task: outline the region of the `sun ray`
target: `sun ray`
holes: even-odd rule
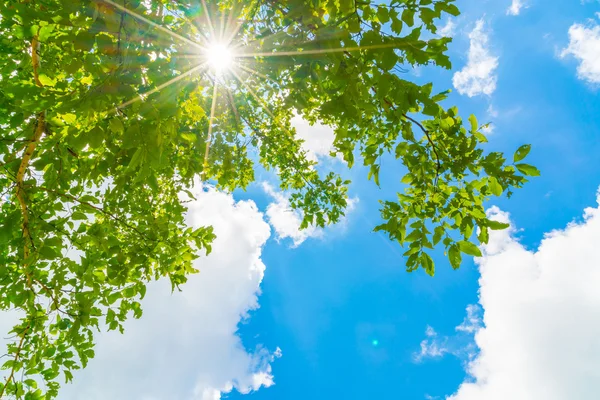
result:
[[[225,35],[225,14],[222,9],[220,12],[220,15],[219,38],[218,40],[222,43]]]
[[[202,50],[206,49],[202,45],[180,35],[154,22],[123,6],[118,4],[111,0],[101,0],[124,12],[137,19],[142,21],[163,32],[173,37]]]
[[[198,59],[205,58],[205,56],[201,54],[178,54],[177,57],[179,59]]]
[[[202,6],[203,6],[207,22],[210,32],[211,36],[211,40],[215,40],[215,31],[210,15],[210,11],[206,4],[205,0],[201,0]]]
[[[235,106],[235,101],[232,92],[229,88],[225,87],[226,92],[227,96],[227,101],[231,108],[234,114],[237,126],[241,128],[243,132],[244,127],[244,123],[245,119],[242,118],[236,105]],[[242,144],[241,148],[246,149],[248,145],[252,139],[251,135],[246,142]],[[236,143],[238,146],[241,144],[238,137]],[[251,130],[255,131],[249,126],[248,126]]]
[[[275,117],[264,100],[260,98],[248,84],[242,80],[240,76],[233,70],[231,70],[232,73],[236,78],[249,92],[263,107],[268,114],[275,120]]]
[[[384,44],[367,46],[347,47],[328,49],[318,49],[304,50],[292,51],[270,52],[242,53],[236,55],[237,57],[244,58],[267,57],[289,56],[298,55],[311,55],[332,53],[345,52],[353,52],[363,50],[367,50],[389,48],[398,48],[400,45],[393,43]]]
[[[239,22],[234,16],[236,12],[236,4],[238,3],[233,3],[229,13],[228,21],[222,34],[224,43],[228,45],[230,44],[237,33],[242,24],[239,23]],[[228,32],[234,23],[234,19],[238,24],[231,30],[232,34]]]
[[[276,84],[278,84],[280,83],[271,78],[249,67],[245,66],[241,64],[238,64],[237,66],[242,69],[249,73],[256,75],[264,79]]]
[[[228,96],[227,100],[233,111],[238,125],[241,125],[241,118],[238,110],[235,104],[232,92],[229,88],[226,88],[226,92]]]
[[[236,49],[243,47],[249,47],[260,41],[266,41],[271,39],[279,35],[285,35],[285,31],[277,31],[279,32],[274,32],[264,37],[252,39],[246,43],[241,42],[236,44],[235,44],[233,48]]]
[[[229,37],[225,37],[225,35],[231,27],[231,24],[232,26],[234,20],[234,16],[236,12],[236,4],[235,1],[232,5],[228,15],[226,24],[224,25],[224,29],[222,33],[222,39],[225,39],[225,43],[230,43]]]
[[[212,139],[212,133],[213,125],[216,109],[217,100],[218,92],[218,83],[217,79],[213,79],[213,95],[212,99],[211,112],[209,121],[208,132],[206,142],[203,167],[203,172],[202,172],[204,179],[206,178],[206,171],[208,167],[208,160],[210,148],[210,144]]]
[[[235,37],[239,32],[244,25],[244,21],[239,21],[239,19],[237,22],[237,26],[228,37],[226,43],[231,43]],[[232,51],[234,51],[240,47],[245,45],[241,42],[232,46]],[[258,0],[253,0],[251,4],[250,3],[250,7],[254,7],[256,5],[257,1]],[[233,16],[233,7],[232,9],[231,16]]]
[[[184,15],[174,11],[172,11],[173,15],[175,15],[180,19],[184,21],[192,27],[195,32],[199,35],[202,40],[204,45],[208,47],[209,41],[209,40],[205,33],[191,20]]]
[[[173,84],[186,77],[202,69],[207,64],[206,62],[196,66],[184,73],[168,81],[145,93],[141,94],[130,100],[117,106],[117,110],[124,108],[153,94],[169,86],[169,85]]]

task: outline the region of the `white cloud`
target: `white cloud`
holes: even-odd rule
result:
[[[600,208],[587,208],[582,222],[569,224],[564,230],[553,231],[547,234],[537,250],[528,250],[515,239],[515,230],[492,231],[489,243],[483,249],[484,256],[477,260],[480,268],[480,303],[484,310],[484,327],[477,331],[475,341],[480,353],[469,363],[468,370],[470,376],[450,398],[454,400],[543,399],[547,400],[596,399],[600,388],[600,267]],[[498,220],[509,221],[509,215],[495,208],[489,211]],[[600,192],[597,199],[600,205]]]
[[[273,385],[273,378],[270,363],[281,354],[280,349],[272,353],[260,347],[248,353],[237,333],[239,323],[248,317],[248,312],[258,307],[259,287],[264,276],[265,266],[261,260],[261,250],[270,235],[270,228],[252,201],[235,202],[231,196],[211,189],[197,194],[197,200],[189,204],[188,223],[193,226],[213,225],[217,236],[210,256],[199,258],[195,265],[201,272],[191,277],[182,290],[171,295],[169,282],[164,280],[149,286],[147,295],[143,302],[144,314],[142,319],[127,321],[125,335],[113,332],[98,334],[95,358],[86,369],[75,375],[74,384],[64,386],[60,399],[165,400],[169,399],[196,400],[218,400],[222,395],[235,389],[243,393]]]
[[[484,134],[489,135],[493,133],[495,129],[495,127],[492,123],[488,123],[484,125],[483,125],[481,130]]]
[[[456,331],[469,333],[471,334],[477,332],[481,327],[482,322],[481,313],[481,308],[476,305],[472,304],[467,306],[466,310],[467,314],[465,318],[462,323],[456,327]]]
[[[414,362],[420,362],[426,358],[440,358],[445,354],[449,352],[449,350],[447,347],[447,338],[438,339],[438,334],[431,326],[427,326],[425,332],[426,338],[420,342],[420,352],[413,355]]]
[[[600,25],[594,22],[590,22],[587,26],[582,24],[573,24],[569,29],[569,44],[567,48],[563,49],[560,56],[563,57],[572,56],[580,62],[577,68],[577,74],[580,79],[595,84],[600,83]]]
[[[293,241],[293,247],[297,247],[309,238],[315,238],[322,237],[323,233],[322,229],[315,228],[314,226],[310,226],[306,229],[300,231],[300,227],[302,220],[302,216],[300,212],[291,208],[288,198],[281,192],[276,191],[270,184],[263,182],[262,186],[264,191],[275,200],[267,206],[266,213],[269,222],[275,231],[277,240],[289,238]]]
[[[333,149],[334,131],[332,127],[318,123],[312,125],[300,116],[297,115],[292,118],[291,123],[296,130],[297,136],[298,137],[304,140],[303,147],[306,152],[307,150],[307,158],[313,161],[317,161],[318,158],[330,157],[330,153]]]
[[[441,36],[446,37],[450,37],[454,36],[456,25],[453,19],[448,19],[447,23],[443,26],[438,29],[437,33]]]
[[[464,361],[472,360],[476,354],[473,338],[475,333],[481,326],[481,308],[476,305],[469,305],[466,309],[467,314],[462,323],[455,328],[456,334],[449,336],[440,336],[431,326],[427,326],[425,333],[426,337],[420,344],[420,351],[413,354],[413,360],[418,363],[428,359],[433,359],[440,358],[447,354],[450,354]]]
[[[268,221],[274,229],[276,234],[276,239],[279,240],[290,238],[293,242],[292,247],[297,247],[309,238],[322,238],[324,235],[324,230],[313,226],[300,230],[300,226],[303,218],[301,212],[291,208],[288,196],[282,192],[275,190],[268,182],[263,182],[262,185],[264,192],[275,200],[267,206],[266,213]],[[347,221],[346,217],[350,212],[354,210],[359,200],[358,198],[349,198],[346,210],[346,214],[338,224],[344,227]]]
[[[524,6],[523,1],[521,0],[512,0],[512,2],[510,6],[506,11],[507,15],[511,15],[515,16],[519,15],[521,10]]]
[[[469,35],[470,43],[467,65],[462,70],[455,73],[453,77],[453,84],[460,94],[465,94],[470,97],[482,94],[490,95],[495,91],[497,79],[495,72],[498,66],[498,58],[491,54],[489,48],[489,36],[485,29],[485,24],[483,19],[476,21],[476,26]]]

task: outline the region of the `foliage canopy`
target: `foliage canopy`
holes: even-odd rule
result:
[[[320,121],[335,127],[334,153],[341,155],[351,168],[356,159],[369,168],[369,177],[378,186],[382,155],[390,152],[406,167],[397,198],[382,201],[382,224],[375,228],[406,247],[406,265],[409,272],[421,267],[433,276],[435,267],[429,251],[441,242],[454,269],[461,265],[461,254],[480,255],[476,241],[487,242],[488,230],[506,227],[487,218],[482,204],[492,196],[509,195],[539,171],[522,161],[531,149],[523,145],[508,162],[500,152],[484,152],[485,134],[474,115],[463,121],[455,107],[447,109],[440,105],[448,93],[433,93],[432,84],[420,85],[402,78],[400,67],[434,64],[447,69],[452,65],[445,53],[450,38],[436,36],[436,24],[441,17],[459,15],[453,0],[392,0],[388,5],[366,0],[266,0],[248,2],[187,0],[14,0],[0,3],[0,193],[0,310],[18,309],[22,318],[12,332],[0,395],[32,399],[56,398],[61,372],[66,381],[93,356],[93,334],[98,328],[119,329],[129,314],[139,318],[147,282],[167,276],[177,288],[194,269],[192,263],[201,251],[209,252],[214,235],[210,226],[195,230],[184,225],[185,204],[180,198],[199,176],[226,191],[248,187],[258,164],[277,173],[281,189],[290,192],[292,206],[304,214],[303,226],[336,223],[345,212],[348,181],[333,173],[324,174],[309,161],[289,122],[296,112],[311,122]],[[222,72],[211,68],[206,49],[215,44],[230,46],[234,65]]]

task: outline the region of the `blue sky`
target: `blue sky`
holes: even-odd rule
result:
[[[246,344],[258,343],[281,347],[284,356],[272,364],[276,385],[247,396],[253,399],[350,399],[373,398],[424,399],[426,394],[442,398],[455,392],[466,375],[464,367],[466,357],[448,355],[415,363],[414,357],[429,325],[442,334],[452,335],[465,316],[466,306],[477,303],[479,274],[472,262],[468,262],[458,271],[452,271],[443,257],[438,257],[436,278],[431,279],[422,272],[405,274],[401,257],[383,239],[368,231],[377,217],[377,199],[393,194],[399,176],[389,170],[382,190],[364,182],[365,171],[358,169],[352,172],[354,193],[361,199],[357,210],[350,214],[348,225],[343,234],[326,235],[325,240],[310,240],[295,249],[271,241],[266,247],[264,259],[268,269],[262,284],[261,307],[240,330]],[[596,189],[600,183],[600,170],[596,161],[600,150],[600,101],[593,83],[578,79],[576,71],[578,61],[573,58],[560,58],[559,53],[569,45],[568,29],[575,23],[587,24],[600,9],[598,3],[580,4],[574,1],[567,7],[564,1],[529,1],[517,16],[505,14],[510,1],[458,2],[463,13],[455,22],[455,39],[450,48],[453,71],[423,70],[417,79],[422,82],[433,81],[440,91],[452,86],[452,75],[466,64],[469,44],[468,35],[478,20],[485,20],[485,30],[489,37],[489,53],[498,58],[496,89],[490,95],[462,96],[455,91],[447,103],[457,104],[463,114],[474,113],[482,120],[492,121],[494,128],[489,147],[509,152],[524,143],[532,143],[533,149],[530,161],[541,168],[542,175],[514,195],[510,201],[502,200],[493,203],[511,213],[513,221],[523,230],[518,235],[525,246],[536,249],[545,232],[560,228],[581,215],[584,208],[595,204]],[[228,398],[242,398],[238,393]]]
[[[260,182],[245,193],[235,193],[234,197],[209,190],[192,207],[189,218],[191,225],[214,223],[218,238],[213,255],[199,262],[200,275],[193,277],[183,293],[171,297],[165,284],[150,287],[143,320],[128,322],[126,335],[100,335],[97,356],[60,397],[66,399],[287,399],[448,399],[552,399],[593,398],[600,388],[600,378],[595,371],[600,359],[600,297],[593,288],[600,283],[600,264],[595,243],[600,242],[600,212],[585,207],[597,207],[596,194],[600,181],[599,88],[600,76],[600,5],[599,1],[527,0],[514,2],[513,13],[506,13],[514,0],[457,1],[463,14],[445,26],[456,37],[450,48],[453,70],[426,68],[410,71],[410,78],[423,83],[432,81],[438,90],[455,89],[447,104],[457,104],[464,117],[474,112],[480,120],[493,122],[488,149],[510,152],[526,142],[534,146],[529,160],[543,172],[509,201],[503,198],[489,205],[495,217],[512,222],[511,232],[495,232],[479,263],[467,259],[459,271],[452,271],[445,258],[438,253],[436,277],[430,278],[423,272],[405,273],[401,249],[371,231],[379,219],[377,199],[395,196],[402,174],[392,167],[383,172],[381,190],[365,179],[367,172],[359,166],[345,173],[354,181],[350,191],[354,206],[340,226],[298,233],[296,215],[286,209],[286,196]],[[309,127],[298,120],[298,130],[316,158],[327,152],[328,127]],[[338,163],[327,160],[325,167],[342,169]]]

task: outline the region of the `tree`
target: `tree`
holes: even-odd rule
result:
[[[175,290],[195,271],[191,263],[202,252],[208,253],[214,236],[210,227],[193,230],[185,225],[183,196],[199,177],[225,191],[248,187],[258,164],[277,173],[281,188],[291,194],[291,205],[303,213],[302,227],[335,223],[343,216],[349,182],[309,161],[289,121],[296,111],[311,123],[318,120],[335,127],[334,151],[352,167],[356,158],[370,169],[368,178],[379,186],[380,158],[387,153],[394,154],[406,169],[397,198],[382,201],[382,224],[375,227],[406,248],[406,265],[409,272],[421,267],[433,276],[434,264],[427,251],[441,242],[454,269],[461,265],[461,254],[480,255],[476,241],[487,242],[488,230],[507,227],[486,217],[482,204],[492,196],[509,195],[539,171],[521,162],[531,148],[522,145],[509,163],[501,153],[482,150],[486,138],[473,115],[465,126],[455,107],[446,109],[440,105],[449,92],[434,94],[432,84],[419,85],[399,75],[399,67],[433,64],[450,69],[446,52],[450,38],[436,36],[436,23],[443,15],[459,15],[453,0],[393,0],[388,4],[355,0],[268,0],[247,2],[188,0],[16,0],[0,4],[0,125],[3,131],[0,140],[0,310],[18,309],[22,320],[13,328],[0,395],[31,399],[56,398],[61,371],[66,381],[93,356],[93,333],[102,328],[121,330],[127,316],[141,317],[140,299],[144,296],[147,282],[168,276]]]

